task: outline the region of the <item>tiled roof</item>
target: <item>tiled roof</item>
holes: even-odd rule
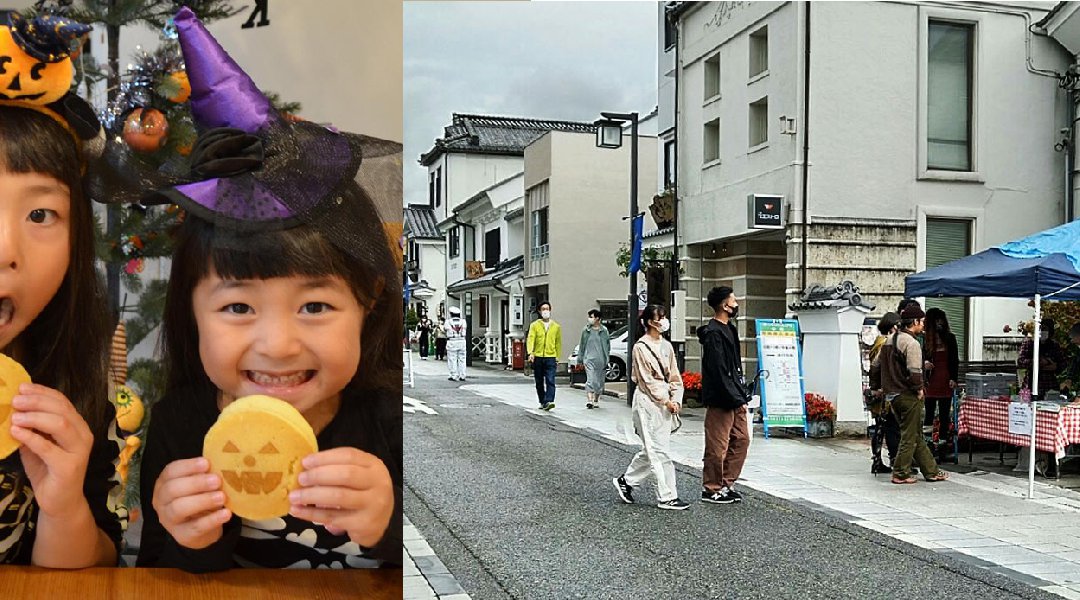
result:
[[[414,239],[442,239],[442,235],[439,231],[435,217],[434,210],[426,205],[410,205],[404,209],[404,229],[408,237]]]
[[[505,184],[514,179],[523,177],[524,172],[522,171],[495,183],[478,192],[468,199],[453,209],[454,214],[459,214],[471,207],[485,197],[488,192]]]
[[[470,290],[503,285],[505,281],[524,271],[524,255],[502,261],[494,268],[489,270],[480,278],[469,280],[461,280],[448,286],[447,291],[454,293]]]
[[[522,155],[526,146],[545,133],[551,131],[561,131],[595,133],[597,127],[591,123],[568,121],[532,119],[528,118],[453,113],[452,125],[445,127],[443,137],[436,139],[432,148],[420,157],[420,165],[428,166],[442,154],[447,152]]]

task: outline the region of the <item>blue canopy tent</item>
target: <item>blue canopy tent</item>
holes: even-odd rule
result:
[[[905,297],[970,297],[974,296],[1024,298],[1035,298],[1035,312],[1034,353],[1038,356],[1041,319],[1041,300],[1049,298],[1060,300],[1080,300],[1080,220],[1069,223],[908,276],[905,281]],[[1035,443],[1031,443],[1028,499],[1033,497],[1034,485]],[[1038,391],[1039,377],[1039,361],[1035,360],[1033,368],[1032,388]],[[1035,418],[1032,418],[1031,440],[1035,439]]]

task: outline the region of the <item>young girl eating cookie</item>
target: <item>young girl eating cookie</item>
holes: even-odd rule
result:
[[[202,132],[191,156],[193,180],[161,191],[156,198],[181,205],[188,214],[178,232],[163,324],[169,393],[154,407],[142,466],[141,492],[145,519],[138,564],[206,571],[237,567],[351,568],[401,563],[401,366],[395,346],[400,328],[398,270],[371,197],[394,190],[401,168],[392,160],[400,145],[333,131],[309,122],[286,122],[186,7],[175,18],[192,88],[192,112]],[[227,509],[229,494],[267,494],[290,477],[279,448],[267,442],[260,427],[236,428],[212,442],[244,462],[223,482],[203,455],[206,436],[223,410],[238,399],[255,395],[275,397],[296,408],[316,435],[319,451],[304,456],[297,488],[290,492],[288,514],[259,520],[240,518]],[[379,177],[379,164],[394,165]]]
[[[106,372],[109,329],[101,283],[94,267],[92,211],[83,187],[84,142],[95,137],[101,128],[88,104],[69,92],[73,72],[68,54],[69,43],[87,33],[90,28],[56,15],[43,14],[29,21],[12,12],[8,25],[0,28],[0,211],[0,350],[18,363],[6,361],[0,367],[0,448],[0,562],[67,568],[115,564],[121,531],[117,516],[107,508],[118,447],[106,437],[115,412],[107,399]]]

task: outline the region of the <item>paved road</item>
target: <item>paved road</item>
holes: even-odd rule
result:
[[[638,492],[639,504],[628,506],[617,501],[609,479],[623,470],[635,450],[529,412],[479,397],[442,378],[423,377],[406,394],[436,411],[405,414],[405,511],[464,588],[475,598],[616,598],[919,598],[1058,598],[985,570],[841,521],[831,516],[751,490],[744,504],[721,507],[696,502],[700,473],[679,466],[679,490],[694,505],[682,513],[657,510],[650,490]],[[483,376],[469,384],[484,384]]]

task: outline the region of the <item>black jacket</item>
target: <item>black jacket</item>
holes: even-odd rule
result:
[[[726,325],[714,319],[710,319],[706,325],[698,329],[698,337],[702,347],[702,384],[701,397],[703,405],[728,409],[736,409],[748,402],[747,392],[744,385],[739,338],[736,327],[730,323]]]

